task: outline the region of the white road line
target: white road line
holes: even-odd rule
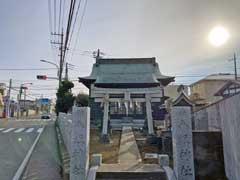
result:
[[[36,131],[39,133],[41,133],[43,130],[43,128],[40,128]]]
[[[27,154],[19,167],[13,178],[13,180],[20,180],[22,175],[23,175],[24,169],[26,168],[27,164],[28,163],[32,153],[37,143],[38,142],[43,131],[40,133],[39,133],[33,144],[29,150]]]
[[[0,131],[4,130],[6,128],[0,128]]]
[[[3,132],[3,133],[7,133],[15,129],[16,128],[11,128],[7,129],[4,131]]]
[[[20,128],[16,130],[15,129],[14,133],[19,133],[23,131],[24,130],[26,129],[24,128]]]
[[[29,133],[33,131],[34,129],[35,128],[30,128],[24,132]]]

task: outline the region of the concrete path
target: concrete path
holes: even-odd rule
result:
[[[138,149],[138,147],[135,138],[134,133],[133,135],[132,127],[129,127],[125,126],[122,128],[121,143],[120,141],[119,159],[119,163],[122,164],[127,164],[130,166],[137,164],[142,161],[140,153]]]

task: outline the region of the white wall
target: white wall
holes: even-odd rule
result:
[[[217,131],[221,131],[221,119],[220,114],[219,103],[215,103],[203,109],[199,110],[198,111],[194,113],[194,129],[197,130]]]
[[[240,176],[240,94],[238,94],[219,103],[220,109],[220,113],[222,124],[222,132],[223,140],[224,152],[225,168],[226,174],[229,180],[239,180]]]
[[[239,180],[240,174],[240,94],[227,98],[211,105],[194,113],[194,122],[196,130],[202,130],[215,131],[220,129],[222,132],[223,141],[224,155],[225,167],[226,175],[229,180]]]

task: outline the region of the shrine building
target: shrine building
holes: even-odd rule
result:
[[[163,87],[174,81],[174,77],[165,76],[161,74],[158,64],[155,58],[121,58],[113,59],[97,58],[95,64],[93,65],[91,74],[86,77],[80,77],[79,82],[83,83],[89,90],[91,114],[91,124],[97,124],[101,126],[103,135],[107,135],[110,128],[120,128],[123,126],[131,126],[134,128],[141,128],[146,127],[148,131],[148,134],[154,134],[154,122],[163,119],[161,116],[162,106],[166,98],[164,95],[164,91]]]

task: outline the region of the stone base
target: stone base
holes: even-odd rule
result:
[[[148,135],[147,137],[147,141],[145,141],[149,144],[158,144],[159,140],[159,139],[156,135],[152,134],[153,135]]]
[[[101,134],[100,141],[102,143],[110,143],[111,142],[109,134]]]

